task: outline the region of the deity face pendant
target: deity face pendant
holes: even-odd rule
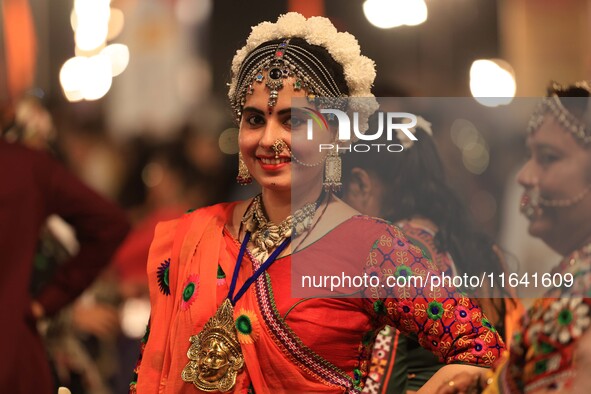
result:
[[[212,317],[208,321],[201,332],[197,335],[191,336],[190,340],[191,344],[187,353],[189,361],[183,370],[181,376],[183,381],[193,383],[198,389],[209,392],[216,391],[225,392],[229,391],[235,386],[237,374],[241,371],[244,365],[244,360],[238,340],[233,317],[233,306],[227,298]]]
[[[198,360],[198,380],[211,383],[215,383],[219,381],[227,374],[230,364],[230,356],[229,351],[224,342],[216,338],[212,338],[206,343],[204,343],[199,354]]]

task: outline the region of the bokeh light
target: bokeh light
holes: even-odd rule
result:
[[[411,26],[419,25],[427,20],[428,12],[426,4],[424,0],[366,0],[363,4],[363,11],[368,21],[373,25],[382,29],[388,29],[404,25]]]
[[[470,89],[473,96],[478,102],[486,106],[493,107],[510,104],[516,94],[516,82],[512,70],[508,64],[499,60],[493,60],[481,59],[473,62],[470,71]]]

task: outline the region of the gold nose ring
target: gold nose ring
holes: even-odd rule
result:
[[[272,146],[272,150],[274,151],[275,155],[275,159],[277,159],[279,158],[279,154],[285,150],[287,146],[287,145],[283,140],[279,139],[277,140],[276,140]]]

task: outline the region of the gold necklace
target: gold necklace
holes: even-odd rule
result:
[[[289,237],[296,237],[305,232],[311,227],[314,215],[319,204],[325,195],[322,193],[317,201],[305,205],[289,216],[279,224],[269,221],[264,212],[262,201],[262,197],[260,194],[255,197],[251,205],[243,217],[242,221],[247,231],[251,232],[252,236],[251,240],[254,246],[250,251],[254,258],[261,262],[267,260],[270,251],[277,247],[283,240]]]

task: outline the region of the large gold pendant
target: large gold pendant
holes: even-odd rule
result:
[[[244,365],[244,360],[238,340],[233,315],[233,307],[229,299],[226,299],[211,318],[207,322],[200,334],[189,337],[191,345],[187,353],[189,361],[183,370],[181,376],[184,382],[192,382],[198,389],[210,392],[215,391],[226,392],[231,390],[236,383],[236,377]]]

